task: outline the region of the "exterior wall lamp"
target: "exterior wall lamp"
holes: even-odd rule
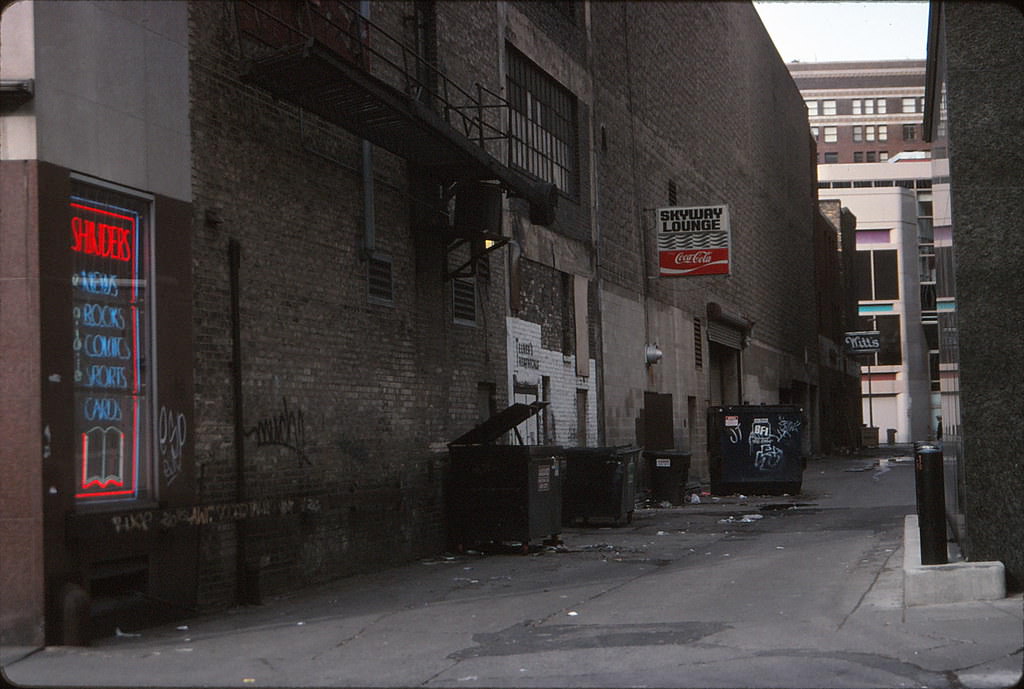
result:
[[[647,366],[651,366],[659,362],[663,357],[663,353],[657,344],[648,344],[645,348],[645,358]]]

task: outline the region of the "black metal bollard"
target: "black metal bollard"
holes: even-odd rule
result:
[[[915,472],[918,522],[920,535],[921,559],[923,565],[947,564],[948,560],[943,471],[943,456],[941,448],[931,444],[921,443],[915,446]]]

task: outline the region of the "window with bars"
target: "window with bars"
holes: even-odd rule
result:
[[[564,193],[575,196],[578,186],[578,161],[577,102],[575,96],[512,46],[507,46],[507,93],[510,104],[510,164],[553,184]]]

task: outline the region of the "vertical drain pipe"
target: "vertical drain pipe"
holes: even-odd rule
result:
[[[246,496],[245,483],[244,413],[243,404],[240,295],[240,272],[241,250],[240,243],[232,237],[229,241],[230,304],[232,350],[232,389],[234,420],[236,502],[243,502]],[[251,584],[246,565],[246,527],[243,520],[236,520],[236,575],[235,598],[236,604],[245,604],[252,600],[253,588]]]
[[[374,194],[373,159],[373,144],[367,140],[362,140],[362,182],[363,200],[364,254],[367,259],[371,258],[375,248],[375,217]],[[359,11],[361,18],[369,20],[370,15],[370,0],[360,0]],[[362,38],[363,26],[359,26],[360,38]]]

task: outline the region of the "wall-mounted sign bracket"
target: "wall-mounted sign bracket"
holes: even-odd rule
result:
[[[464,246],[469,244],[470,256],[466,261],[454,269],[445,269],[445,280],[450,280],[456,278],[467,278],[476,276],[476,268],[481,257],[503,247],[510,242],[510,238],[486,232],[479,232],[469,236],[447,235],[448,241],[446,245],[446,258],[454,252]]]

